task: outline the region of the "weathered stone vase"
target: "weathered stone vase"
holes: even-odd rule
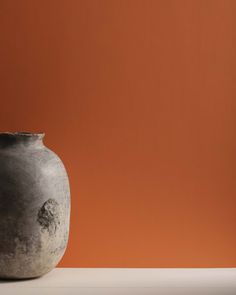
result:
[[[17,279],[32,278],[41,276],[53,269],[58,264],[64,253],[67,245],[69,230],[70,208],[70,197],[69,184],[67,174],[63,164],[56,154],[43,145],[43,133],[38,134],[25,132],[17,132],[15,133],[5,132],[0,134],[0,278],[11,279]]]

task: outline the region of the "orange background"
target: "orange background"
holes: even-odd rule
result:
[[[2,131],[46,131],[45,143],[62,158],[68,170],[71,184],[72,202],[71,231],[68,249],[60,265],[65,267],[236,267],[236,58],[236,1],[224,0],[106,0],[60,0],[16,1],[2,0],[0,6],[0,63],[1,67],[0,90],[1,100],[0,127]]]

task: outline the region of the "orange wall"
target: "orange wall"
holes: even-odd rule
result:
[[[2,0],[0,7],[0,63],[1,67],[0,90],[1,103],[0,124],[1,131],[46,131],[46,144],[61,156],[69,172],[72,196],[71,234],[68,250],[60,266],[73,267],[236,267],[236,261],[236,37],[236,1],[232,0],[80,0],[13,0]]]

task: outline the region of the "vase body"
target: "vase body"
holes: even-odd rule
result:
[[[41,276],[53,269],[58,263],[64,254],[67,244],[69,232],[70,208],[70,194],[68,178],[66,171],[62,162],[56,154],[44,146],[43,141],[44,134],[37,134],[22,132],[16,133],[0,133],[0,278],[13,279],[17,279],[32,278]]]

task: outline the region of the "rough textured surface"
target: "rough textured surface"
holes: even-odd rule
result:
[[[51,235],[56,233],[56,231],[60,224],[60,215],[59,204],[53,199],[48,199],[50,200],[46,201],[40,209],[38,213],[38,218],[37,220],[42,227],[42,228],[47,230],[49,233]]]
[[[67,245],[69,230],[70,206],[70,195],[68,178],[64,167],[58,156],[43,145],[42,141],[43,135],[39,134],[17,133],[0,133],[0,278],[28,278],[40,276],[48,272],[55,267],[63,255]]]

